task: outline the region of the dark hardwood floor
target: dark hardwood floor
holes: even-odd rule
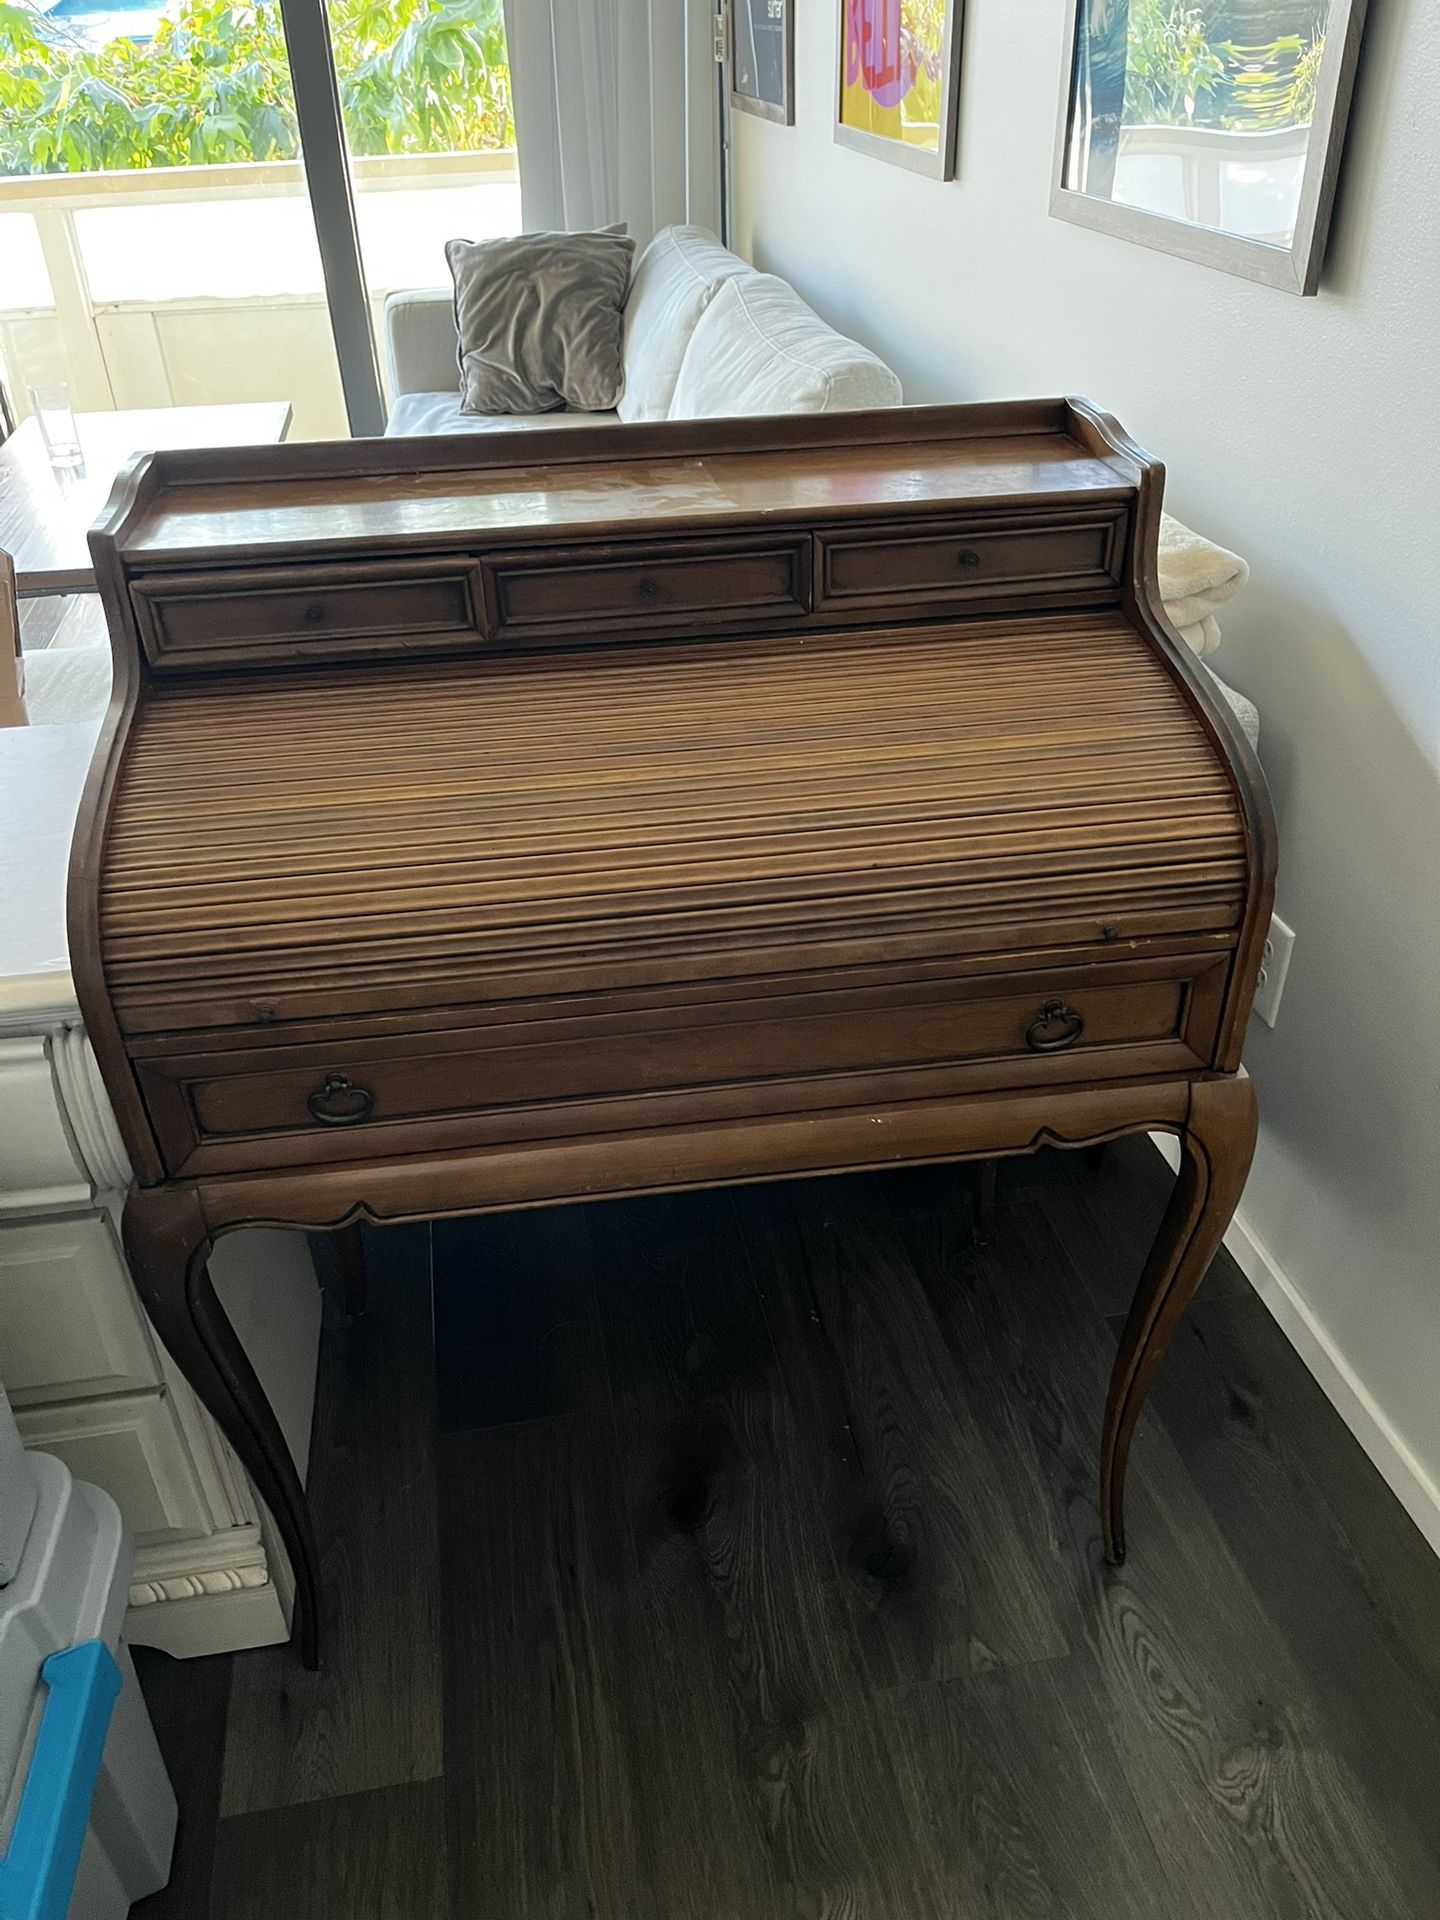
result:
[[[1148,1143],[1130,1141],[1093,1170],[1054,1152],[1003,1167],[993,1234],[975,1243],[966,1170],[934,1169],[553,1211],[368,1235],[371,1311],[359,1324],[328,1310],[312,1480],[333,1628],[326,1672],[307,1676],[287,1649],[183,1665],[142,1653],[142,1675],[183,1806],[173,1885],[134,1913],[151,1920],[786,1920],[1418,1920],[1440,1913],[1440,1567],[1227,1257],[1217,1260],[1157,1382],[1132,1458],[1128,1566],[1103,1567],[1095,1486],[1100,1411],[1118,1323],[1170,1177]]]

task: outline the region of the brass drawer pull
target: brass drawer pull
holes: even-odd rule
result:
[[[310,1093],[305,1104],[311,1116],[317,1123],[333,1126],[356,1124],[368,1118],[374,1108],[374,1094],[368,1089],[353,1083],[342,1073],[329,1073],[321,1086]]]
[[[1045,1003],[1038,1015],[1025,1030],[1025,1043],[1030,1050],[1041,1053],[1058,1052],[1071,1046],[1082,1036],[1085,1023],[1083,1017],[1062,1001],[1052,1000]]]
[[[978,552],[973,549],[961,548],[956,555],[957,564],[963,568],[975,568],[980,566],[981,558]]]

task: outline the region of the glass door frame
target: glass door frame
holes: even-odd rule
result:
[[[326,0],[279,0],[300,136],[301,155],[321,261],[327,308],[350,431],[354,437],[380,436],[385,430],[386,412],[357,227],[350,167]]]

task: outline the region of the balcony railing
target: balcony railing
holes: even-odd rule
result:
[[[77,411],[286,398],[294,405],[293,438],[343,437],[347,429],[302,166],[295,161],[0,178],[0,366],[18,413],[24,414],[28,385],[64,380]],[[360,158],[353,162],[356,215],[377,339],[384,296],[395,287],[445,284],[444,239],[516,232],[520,224],[518,177],[513,151]]]

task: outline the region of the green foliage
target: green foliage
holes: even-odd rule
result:
[[[1313,117],[1317,74],[1324,47],[1323,34],[1308,44],[1298,35],[1285,35],[1262,47],[1241,47],[1228,42],[1223,50],[1232,67],[1231,96],[1234,110],[1226,120],[1226,125],[1259,129],[1289,126],[1307,122]]]
[[[178,166],[295,158],[300,148],[279,6],[272,0],[247,5],[228,0],[184,0],[148,43],[119,38],[98,49],[83,46],[27,7],[0,0],[0,173],[19,174]],[[513,146],[514,136],[501,0],[330,0],[336,66],[349,146],[358,155],[494,150]]]
[[[337,68],[348,140],[357,154],[414,153],[491,150],[514,146],[509,74],[501,0],[342,0],[332,8]]]
[[[1293,69],[1288,107],[1295,121],[1308,124],[1313,121],[1316,108],[1318,78],[1325,50],[1325,35],[1321,30],[1302,51]]]
[[[1308,123],[1314,113],[1316,81],[1324,49],[1323,31],[1308,41],[1300,34],[1287,34],[1261,46],[1241,46],[1229,41],[1209,41],[1204,7],[1185,4],[1185,0],[1129,0],[1124,117],[1125,125],[1207,125],[1255,132]]]
[[[1208,44],[1202,11],[1177,0],[1130,0],[1123,121],[1128,125],[1176,125],[1195,121],[1198,102],[1221,86],[1226,76],[1226,61]]]

